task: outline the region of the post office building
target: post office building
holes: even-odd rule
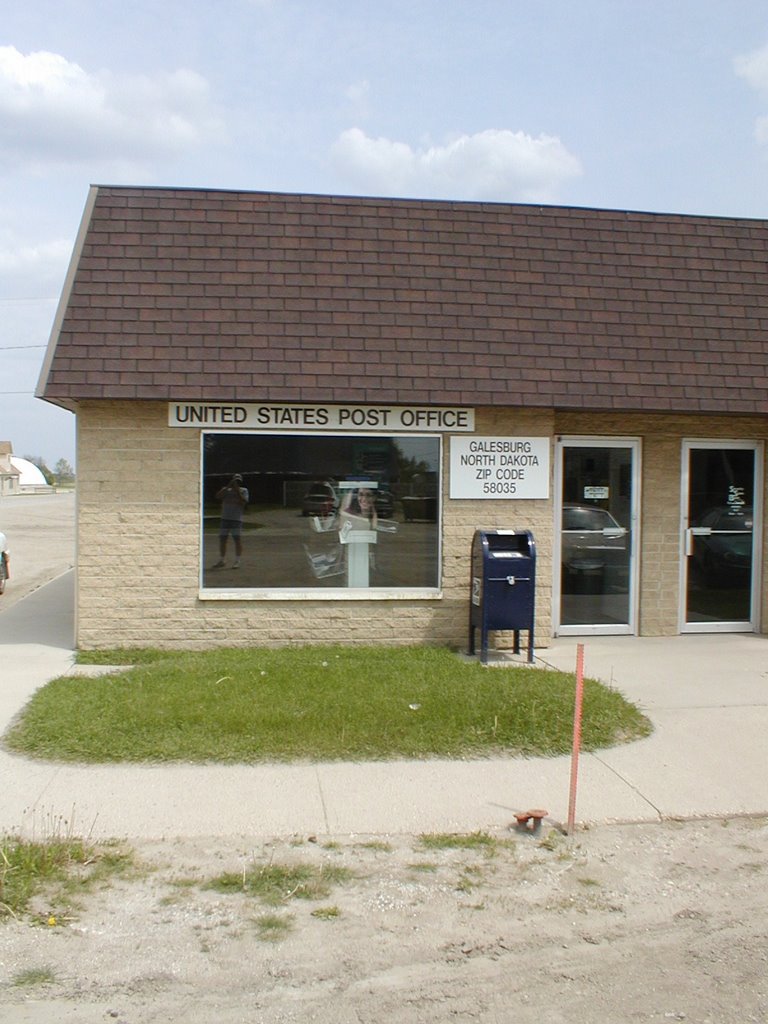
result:
[[[477,531],[524,531],[534,539],[536,643],[564,634],[668,635],[699,631],[766,631],[765,442],[768,431],[768,221],[522,205],[153,188],[93,187],[88,200],[41,376],[38,394],[77,416],[77,643],[84,648],[149,645],[181,647],[322,642],[466,645],[472,599],[471,552]]]

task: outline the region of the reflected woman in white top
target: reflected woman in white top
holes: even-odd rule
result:
[[[345,498],[342,510],[343,521],[352,522],[352,529],[363,529],[376,530],[378,520],[375,499],[375,493],[369,488],[362,487],[354,491],[349,491]]]

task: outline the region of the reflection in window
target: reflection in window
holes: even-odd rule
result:
[[[201,578],[204,589],[294,590],[347,588],[432,589],[439,588],[439,550],[440,438],[431,436],[285,435],[211,432],[203,435],[203,530]]]

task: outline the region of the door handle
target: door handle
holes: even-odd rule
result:
[[[712,533],[712,529],[708,527],[690,527],[686,529],[686,548],[685,553],[687,557],[693,556],[694,536],[710,536]]]

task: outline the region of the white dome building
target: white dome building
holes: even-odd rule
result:
[[[20,476],[19,481],[19,485],[21,492],[37,492],[51,490],[43,474],[39,468],[28,460],[13,455],[10,457],[11,465],[19,471]]]

